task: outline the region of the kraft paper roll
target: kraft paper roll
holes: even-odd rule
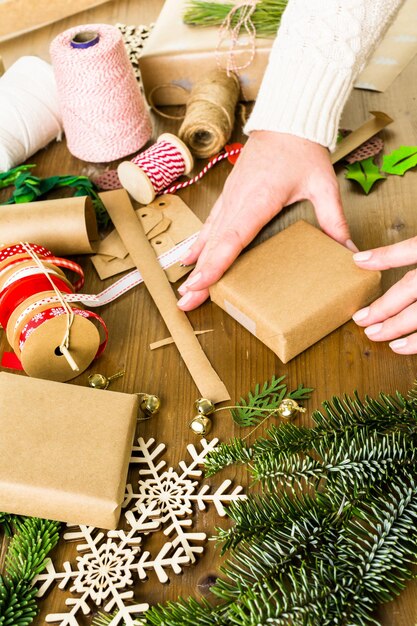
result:
[[[99,331],[90,320],[81,316],[75,315],[70,332],[70,349],[71,355],[79,367],[79,371],[73,371],[64,356],[56,352],[66,331],[67,315],[61,315],[47,321],[37,328],[26,340],[21,356],[21,363],[28,376],[62,382],[70,380],[86,370],[93,360],[98,351],[100,340]]]
[[[96,218],[91,198],[85,196],[0,206],[0,243],[9,244],[19,241],[33,242],[42,245],[58,255],[91,254],[98,243],[98,235]]]

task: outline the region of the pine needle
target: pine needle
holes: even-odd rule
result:
[[[184,23],[193,26],[217,26],[221,25],[235,4],[228,2],[218,2],[202,0],[191,0],[187,5],[183,18]],[[281,20],[282,15],[287,5],[287,0],[260,0],[257,4],[255,10],[252,15],[252,21],[255,27],[257,35],[264,37],[275,36]],[[238,10],[233,17],[232,25],[236,25],[240,15]]]

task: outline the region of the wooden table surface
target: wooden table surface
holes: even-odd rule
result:
[[[188,315],[195,329],[213,328],[214,332],[201,336],[201,345],[230,392],[233,401],[273,375],[286,375],[289,386],[293,388],[302,383],[315,389],[307,407],[310,412],[331,396],[357,391],[362,395],[396,391],[407,392],[415,378],[416,356],[397,356],[384,344],[372,343],[353,322],[349,322],[285,365],[267,348],[213,303],[207,303]],[[97,363],[73,382],[84,386],[89,373],[96,371],[109,375],[124,367],[127,375],[112,384],[112,390],[130,392],[145,391],[158,394],[163,402],[159,415],[139,426],[139,434],[167,444],[166,461],[175,467],[182,458],[186,458],[186,444],[198,442],[187,426],[195,411],[192,405],[199,394],[174,345],[150,352],[149,343],[167,336],[167,329],[143,284],[100,311],[110,329],[109,347]],[[362,249],[400,241],[417,234],[417,212],[416,207],[417,171],[408,172],[403,178],[391,176],[367,196],[344,177],[343,168],[337,167],[345,210],[355,243]],[[346,107],[342,122],[343,127],[354,128],[369,117],[368,111],[381,110],[391,115],[395,121],[383,134],[387,153],[401,145],[417,145],[417,114],[415,88],[417,81],[417,57],[384,94],[355,90]],[[48,60],[48,47],[52,37],[72,25],[98,22],[136,24],[148,24],[155,20],[163,0],[115,0],[99,7],[6,43],[0,44],[0,53],[7,68],[22,54],[36,54]],[[182,576],[172,575],[169,584],[162,586],[151,576],[150,581],[137,586],[137,597],[152,604],[181,596],[198,595],[207,576],[215,572],[220,558],[212,541],[196,565],[185,569]],[[202,220],[206,217],[232,166],[222,162],[199,183],[181,192],[181,196]],[[28,161],[37,163],[35,174],[39,176],[87,173],[89,165],[72,157],[64,142],[52,144]],[[417,583],[410,583],[399,599],[381,608],[377,615],[384,626],[415,626],[417,619]],[[265,230],[264,237],[280,230],[301,218],[316,223],[311,204],[301,203],[288,209]],[[212,435],[225,441],[241,433],[226,412],[215,417]],[[55,588],[40,604],[41,613],[34,624],[44,624],[46,613],[63,610],[65,593]],[[194,527],[210,535],[221,522],[214,510],[197,513]],[[88,258],[80,258],[87,275],[85,290],[97,293],[113,281],[99,281]],[[58,567],[64,560],[75,560],[74,545],[62,541],[52,555]],[[243,485],[248,484],[245,471],[233,469],[207,482],[216,485],[226,476]],[[176,132],[179,123],[154,116],[154,137],[162,131]],[[383,287],[387,288],[404,273],[404,268],[383,273]],[[0,352],[7,348],[4,333],[0,333]],[[236,141],[242,137],[238,128],[233,136]],[[298,422],[310,424],[308,414]],[[88,618],[79,625],[90,624]],[[197,162],[196,171],[203,165]],[[3,556],[6,543],[3,539]]]

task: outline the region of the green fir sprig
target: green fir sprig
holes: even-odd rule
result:
[[[47,555],[58,542],[60,523],[37,518],[26,518],[0,513],[0,518],[6,531],[12,535],[5,559],[5,574],[0,576],[0,626],[27,626],[32,623],[38,612],[35,598],[37,591],[33,586],[33,579],[44,569]]]
[[[228,2],[218,2],[203,0],[191,0],[187,4],[183,19],[184,23],[193,26],[220,26],[233,8],[235,4]],[[287,0],[259,0],[253,13],[251,18],[256,31],[256,35],[266,37],[271,36],[275,36],[281,20],[282,15],[287,5]],[[233,14],[232,26],[235,26],[242,15],[244,6]]]
[[[305,388],[301,385],[295,390],[288,392],[287,386],[283,381],[286,375],[276,378],[274,375],[270,381],[266,381],[262,387],[258,384],[255,387],[254,391],[249,391],[247,399],[241,397],[236,408],[231,409],[231,413],[233,418],[236,423],[243,427],[255,425],[261,422],[265,417],[266,411],[272,411],[278,407],[284,398],[290,398],[296,400],[301,400],[308,399],[313,389],[309,388]]]
[[[180,626],[194,623],[227,626],[252,626],[256,624],[272,624],[276,626],[363,626],[380,624],[374,615],[377,606],[394,598],[414,576],[413,569],[417,563],[417,485],[414,468],[417,448],[417,393],[415,389],[406,397],[381,394],[377,399],[344,396],[325,403],[322,410],[313,413],[314,426],[309,429],[290,423],[272,427],[250,447],[238,438],[220,446],[207,457],[207,468],[212,473],[234,462],[246,464],[250,473],[262,488],[260,494],[232,503],[227,511],[234,523],[230,529],[218,531],[218,539],[229,556],[219,578],[210,589],[217,601],[187,599],[151,608],[145,615],[145,624],[156,626]]]

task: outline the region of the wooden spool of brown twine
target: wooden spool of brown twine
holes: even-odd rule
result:
[[[186,107],[186,114],[179,131],[179,136],[197,158],[208,158],[218,153],[229,140],[233,129],[235,118],[235,110],[240,91],[240,83],[235,73],[228,73],[222,69],[216,69],[210,72],[193,86]]]

